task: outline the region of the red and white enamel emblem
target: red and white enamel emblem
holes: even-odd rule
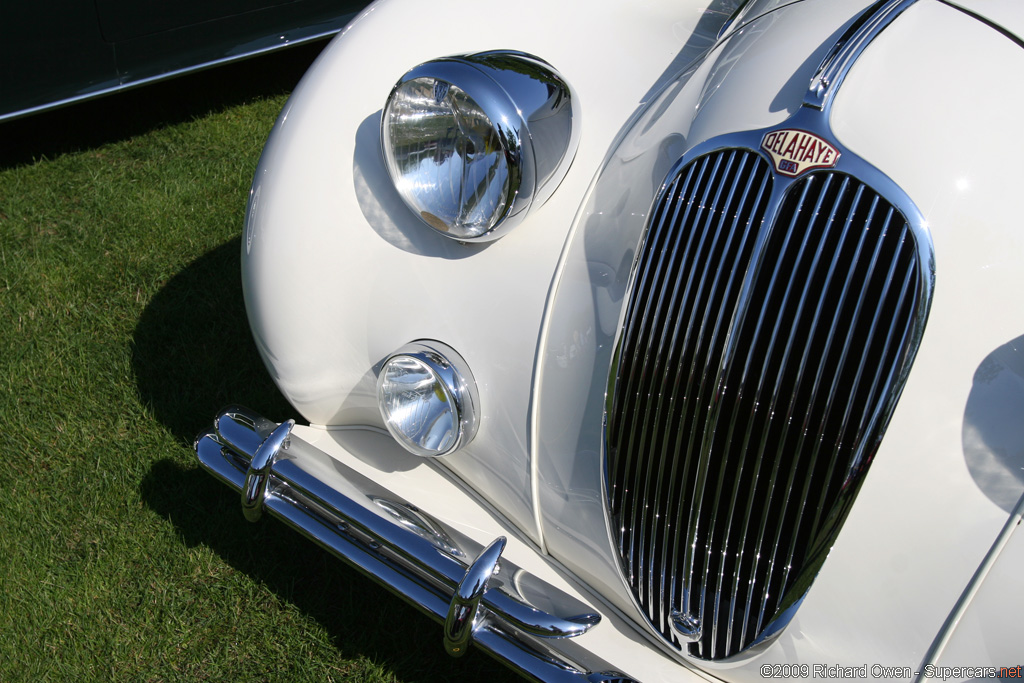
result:
[[[762,139],[761,147],[768,153],[772,160],[777,173],[794,178],[812,169],[834,167],[840,155],[839,151],[831,144],[822,138],[809,132],[795,129],[782,129],[769,132]]]

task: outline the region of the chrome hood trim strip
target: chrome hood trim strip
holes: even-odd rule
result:
[[[882,0],[864,12],[836,44],[823,61],[811,81],[803,105],[824,111],[830,104],[846,76],[860,55],[874,38],[917,0]]]

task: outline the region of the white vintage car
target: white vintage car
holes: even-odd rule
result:
[[[252,187],[242,245],[244,303],[268,372],[307,424],[274,424],[247,408],[227,407],[196,445],[202,465],[240,492],[247,519],[273,514],[438,619],[437,643],[455,656],[478,646],[532,679],[547,681],[758,681],[766,678],[940,680],[1019,676],[1024,658],[1024,355],[1024,225],[1018,200],[1024,192],[1024,4],[1007,0],[653,0],[622,2],[383,0],[369,7],[329,45],[295,91],[269,138]]]

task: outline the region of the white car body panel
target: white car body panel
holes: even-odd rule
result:
[[[898,647],[907,632],[918,629],[917,645],[909,651],[923,657],[932,641],[924,622],[941,623],[969,583],[1024,491],[1024,435],[1016,418],[1024,408],[1021,369],[1021,333],[1016,292],[1023,286],[1020,256],[1024,238],[1006,203],[1019,185],[1012,161],[1024,151],[1024,143],[1012,131],[1024,110],[1024,92],[1005,88],[1007,74],[1024,74],[1024,52],[1008,38],[940,3],[919,3],[877,39],[863,55],[838,96],[832,122],[838,138],[871,161],[904,188],[924,213],[935,243],[937,276],[935,296],[925,336],[903,395],[860,497],[820,578],[823,582],[844,562],[831,560],[847,549],[876,556],[873,570],[859,582],[867,595],[889,595],[862,611],[887,614],[877,628],[879,649],[887,650],[889,662],[908,655]],[[978,653],[973,663],[1009,662],[1020,650],[993,645],[985,657]],[[1019,619],[1006,621],[1006,633],[1020,633]],[[885,606],[895,591],[902,609]],[[984,105],[994,92],[999,92],[999,106]],[[956,130],[968,134],[958,145]]]
[[[1006,392],[991,397],[975,385],[972,401],[968,401],[979,365],[995,350],[989,339],[1010,341],[1020,333],[1012,318],[997,316],[966,325],[977,300],[1020,291],[1019,233],[1010,235],[998,196],[1009,196],[1013,175],[1004,168],[967,163],[934,140],[948,140],[950,129],[927,128],[925,109],[964,103],[963,130],[974,130],[965,110],[979,99],[957,89],[944,90],[954,102],[936,102],[917,91],[893,106],[905,119],[875,105],[909,89],[910,75],[927,70],[948,80],[956,72],[991,75],[973,82],[981,93],[1005,76],[982,68],[992,56],[993,31],[978,24],[968,37],[988,49],[975,65],[947,49],[950,34],[957,29],[963,42],[963,18],[953,9],[922,2],[880,36],[860,60],[840,92],[833,119],[840,139],[902,184],[925,211],[935,233],[948,213],[948,201],[967,167],[975,171],[969,186],[993,187],[991,195],[970,198],[946,225],[969,226],[965,213],[992,232],[986,240],[971,232],[968,246],[954,242],[955,235],[937,234],[938,286],[925,339],[904,393],[857,503],[826,564],[793,623],[759,662],[827,662],[856,668],[868,661],[893,668],[922,661],[960,594],[999,533],[1024,486],[999,492],[1005,508],[994,505],[969,475],[964,449],[973,461],[983,457],[984,442],[964,443],[973,429],[969,418],[1007,400]],[[629,140],[606,172],[585,215],[594,221],[633,222],[636,235],[647,216],[625,198],[644,192],[643,183],[664,175],[675,158],[696,143],[719,134],[781,123],[790,112],[784,108],[777,116],[746,112],[741,106],[751,89],[742,77],[720,88],[680,95],[640,142]],[[590,465],[574,467],[583,481],[548,488],[553,492],[541,507],[552,517],[546,536],[554,553],[582,558],[571,569],[611,593],[619,579],[611,561],[598,573],[596,560],[615,556],[599,543],[604,534],[598,444],[566,442],[564,425],[570,416],[553,416],[558,431],[541,443],[552,452],[592,453]],[[548,364],[560,364],[571,339],[598,337],[606,347],[618,326],[618,308],[604,283],[622,280],[612,269],[628,246],[579,242],[570,254],[571,271],[559,286],[581,290],[564,296],[565,305],[552,309]],[[559,490],[593,490],[591,527],[578,533],[587,543],[570,536],[555,540],[569,517],[556,502]],[[607,351],[593,378],[586,373],[566,377],[537,402],[546,405],[575,403],[607,375]],[[992,111],[993,120],[978,134],[994,136],[1018,115],[1013,106]],[[584,298],[609,302],[608,312],[596,311],[588,318],[571,304]],[[926,42],[909,38],[927,25],[934,52],[918,54],[906,47]],[[1024,52],[1003,40],[999,57],[1024,67]],[[599,413],[575,433],[600,435]],[[680,117],[698,108],[701,123],[688,130]],[[759,88],[785,90],[767,69]],[[946,287],[958,281],[979,287],[943,296]],[[930,149],[935,155],[923,163],[906,149]],[[1024,457],[1020,432],[1009,436],[1009,445]],[[996,147],[998,141],[980,139],[978,154]],[[662,152],[645,163],[641,151],[661,147]],[[886,88],[884,95],[860,92],[863,87]],[[785,22],[785,11],[760,21]],[[723,113],[731,110],[747,117],[737,122]],[[1012,393],[1016,405],[1024,408],[1023,394]],[[1019,140],[1002,140],[1001,146],[1021,145]],[[616,193],[630,179],[639,184]],[[950,344],[963,353],[950,359]],[[858,558],[871,557],[870,572]],[[934,68],[941,56],[950,68]],[[857,127],[844,128],[843,120],[857,121]],[[907,581],[914,576],[928,576],[927,581]],[[748,672],[751,680],[758,678],[756,667]],[[573,399],[554,397],[569,391]],[[729,675],[747,681],[735,669]],[[954,25],[941,26],[942,15]],[[691,79],[702,84],[700,72]],[[793,101],[793,94],[776,99]]]
[[[1008,531],[1024,491],[1024,340],[1018,298],[1024,287],[1024,235],[1009,204],[1020,190],[1024,141],[1017,132],[1024,110],[1024,50],[1007,35],[938,0],[920,0],[868,45],[839,89],[830,120],[837,139],[902,187],[923,213],[934,241],[936,285],[926,332],[896,410],[845,525],[794,620],[769,646],[728,663],[690,662],[639,626],[607,527],[602,469],[603,399],[632,259],[658,186],[681,154],[718,135],[781,125],[800,107],[810,76],[866,0],[753,3],[710,58],[681,73],[711,42],[706,27],[723,21],[696,2],[598,3],[583,11],[568,3],[525,1],[514,6],[531,30],[494,30],[495,7],[437,1],[389,0],[372,5],[325,51],[294,93],[269,140],[254,183],[242,253],[247,312],[263,358],[283,393],[314,427],[299,428],[302,438],[483,543],[517,528],[507,553],[514,562],[600,610],[606,622],[578,640],[641,681],[675,681],[706,675],[737,682],[763,680],[762,665],[802,663],[850,667],[910,667],[917,678],[926,666],[1016,665],[1021,639],[1021,533]],[[506,237],[490,244],[459,244],[431,231],[404,207],[384,168],[379,145],[379,114],[394,82],[412,66],[437,57],[501,48],[533,53],[554,66],[577,92],[584,134],[574,163],[553,197]],[[388,354],[415,339],[438,339],[456,349],[473,369],[484,408],[474,443],[436,467],[402,450],[384,433],[375,390],[376,367]],[[957,3],[1015,31],[1022,25],[1016,5],[978,1]]]
[[[473,446],[445,461],[539,542],[532,506],[529,419],[529,384],[545,301],[561,248],[588,185],[616,134],[675,58],[704,15],[699,3],[647,3],[582,14],[567,5],[556,15],[549,3],[519,6],[521,13],[547,17],[543,26],[516,39],[516,50],[540,52],[574,84],[583,110],[584,139],[571,170],[552,199],[516,231],[518,238],[485,245],[460,245],[429,231],[404,208],[385,171],[379,149],[379,115],[393,83],[412,65],[449,54],[495,49],[488,13],[466,14],[458,3],[383,2],[370,7],[323,54],[291,98],[269,140],[255,181],[244,254],[247,307],[258,345],[282,391],[311,423],[382,425],[376,401],[373,366],[404,343],[421,338],[443,339],[463,355],[476,374],[486,412]],[[599,65],[577,43],[612,45]],[[394,41],[381,51],[380,35],[393,35]],[[567,39],[563,26],[576,25],[575,39]],[[273,197],[261,188],[273,185]]]

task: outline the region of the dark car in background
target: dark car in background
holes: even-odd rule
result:
[[[173,3],[156,0],[66,0],[56,3],[11,2],[0,5],[0,122],[174,76],[326,37],[340,31],[366,3],[358,0],[187,0]]]

